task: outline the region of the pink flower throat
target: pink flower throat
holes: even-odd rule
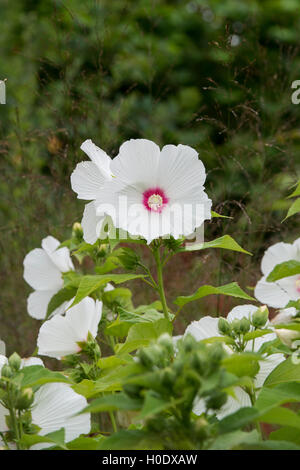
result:
[[[152,211],[160,213],[168,202],[169,201],[165,193],[161,188],[157,187],[155,188],[151,188],[147,190],[143,193],[143,203],[145,207],[148,211]]]

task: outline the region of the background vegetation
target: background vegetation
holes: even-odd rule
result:
[[[129,138],[146,137],[160,144],[182,143],[196,147],[208,171],[207,191],[214,202],[214,210],[234,218],[214,221],[206,226],[206,240],[228,233],[255,256],[219,252],[177,255],[176,263],[192,268],[192,274],[185,275],[184,270],[170,263],[166,282],[167,292],[171,299],[175,290],[183,294],[192,292],[203,283],[218,285],[237,279],[242,288],[254,286],[259,276],[259,261],[267,245],[280,240],[293,241],[299,234],[297,216],[281,224],[290,203],[284,199],[299,176],[300,107],[291,103],[291,82],[300,78],[299,2],[295,0],[134,0],[72,0],[63,2],[58,0],[1,0],[0,78],[7,78],[7,105],[0,105],[0,247],[1,253],[0,276],[1,289],[0,336],[9,346],[9,352],[16,349],[22,354],[31,354],[39,324],[26,314],[26,299],[30,290],[23,280],[23,258],[28,251],[39,245],[42,238],[51,233],[61,240],[68,237],[73,223],[81,219],[83,206],[71,190],[69,177],[76,163],[86,158],[79,148],[83,140],[91,138],[111,155],[115,156],[121,143]],[[227,313],[234,300],[209,298],[186,309],[184,316],[176,325],[178,334],[186,323],[209,312]],[[150,300],[148,291],[136,281],[133,287],[136,306]]]

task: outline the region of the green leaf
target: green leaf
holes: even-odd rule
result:
[[[286,426],[272,432],[269,436],[271,440],[288,441],[298,445],[300,445],[300,430],[298,430],[292,427]]]
[[[283,383],[288,382],[300,382],[300,364],[294,364],[290,357],[288,359],[280,363],[269,375],[265,381],[264,385],[270,387]]]
[[[114,335],[114,336],[122,338],[127,335],[129,330],[134,324],[141,323],[151,323],[164,318],[164,314],[153,309],[151,310],[147,310],[145,314],[141,315],[121,309],[119,309],[119,315],[117,319],[113,322],[108,325],[105,331],[106,334]]]
[[[300,450],[300,447],[296,445],[293,443],[285,441],[267,440],[263,441],[259,440],[256,442],[248,443],[244,445],[243,446],[243,450]]]
[[[77,304],[84,298],[88,296],[100,287],[110,282],[114,282],[115,284],[119,284],[131,280],[139,278],[144,278],[146,275],[126,274],[104,274],[102,275],[87,275],[82,278],[75,298],[73,303],[71,307]]]
[[[248,300],[255,301],[254,299],[243,291],[236,282],[235,282],[219,287],[215,287],[208,285],[201,286],[194,294],[187,296],[181,296],[177,297],[174,303],[179,306],[183,306],[188,303],[192,301],[197,300],[206,296],[216,294],[220,294],[240,298]]]
[[[95,392],[99,393],[100,392],[106,392],[119,391],[122,389],[122,385],[125,379],[134,374],[140,373],[141,369],[139,364],[134,363],[129,365],[116,367],[111,371],[110,369],[104,370],[100,378],[95,381]]]
[[[260,414],[258,410],[254,408],[250,407],[243,407],[234,413],[223,418],[219,423],[219,428],[220,434],[231,432],[235,431],[242,428],[255,420]]]
[[[148,418],[169,408],[173,405],[172,404],[170,400],[165,400],[161,398],[154,395],[153,391],[149,390],[145,393],[145,398],[143,406],[141,411],[137,417],[136,419],[138,420]]]
[[[222,215],[214,211],[211,211],[211,214],[212,218],[223,218],[232,219],[232,217],[228,216]]]
[[[63,449],[66,449],[65,442],[64,443],[65,437],[65,430],[66,429],[62,428],[61,429],[43,436],[41,436],[37,434],[24,434],[22,437],[22,441],[26,446],[31,447],[36,444],[43,443],[50,443]]]
[[[292,198],[295,197],[300,196],[300,181],[299,181],[296,186],[296,188],[288,197],[288,198]]]
[[[69,300],[76,296],[77,288],[78,287],[70,285],[63,288],[56,294],[52,297],[48,305],[47,311],[46,318],[48,318],[50,314],[64,302]]]
[[[116,352],[119,354],[129,353],[142,347],[148,346],[151,342],[151,341],[156,339],[162,334],[166,332],[172,335],[172,327],[171,323],[167,320],[163,318],[154,322],[145,323],[141,323],[133,325],[130,329],[125,343],[121,344],[117,344],[116,348]]]
[[[245,341],[249,341],[268,334],[273,333],[273,330],[269,329],[256,329],[258,330],[251,331],[247,333],[244,335],[244,339]]]
[[[31,387],[48,383],[53,382],[57,382],[72,383],[68,377],[59,372],[54,372],[42,366],[36,365],[32,365],[34,366],[29,366],[22,369],[19,373],[22,378],[21,383],[22,387]]]
[[[221,237],[216,239],[209,242],[205,242],[197,244],[189,245],[183,248],[181,251],[196,251],[205,249],[210,248],[217,248],[226,249],[228,250],[240,252],[251,255],[251,253],[243,249],[232,237],[228,235],[225,235]]]
[[[300,212],[300,198],[299,198],[295,200],[289,209],[287,214],[284,220],[284,221],[288,218],[294,215],[299,212]]]
[[[290,409],[283,407],[275,407],[260,416],[259,421],[266,423],[279,425],[284,426],[290,426],[300,430],[300,417]]]
[[[94,400],[83,410],[79,413],[96,413],[113,411],[120,410],[139,410],[143,403],[143,399],[133,399],[122,393],[115,393],[117,394],[108,395],[98,398]]]
[[[246,353],[235,353],[230,355],[222,360],[222,364],[223,364],[227,371],[233,374],[238,377],[248,376],[253,378],[257,373],[259,371],[259,367],[258,362],[261,358],[259,354],[244,352]]]
[[[269,282],[274,282],[283,278],[295,275],[300,273],[300,261],[294,260],[289,260],[291,261],[286,261],[279,264],[275,266],[275,267],[268,276],[266,280]]]
[[[105,439],[103,436],[97,436],[97,438],[87,437],[79,437],[70,442],[67,443],[66,446],[68,450],[98,450]]]
[[[122,430],[112,435],[103,441],[100,447],[100,450],[159,450],[163,448],[158,436],[157,437],[151,436],[143,430]]]
[[[259,437],[258,432],[254,430],[250,432],[246,432],[239,430],[218,436],[213,443],[207,450],[233,450],[237,448],[241,445],[245,443],[256,443]]]
[[[294,402],[300,402],[300,384],[295,382],[289,382],[280,384],[271,388],[264,385],[259,394],[256,401],[255,406],[260,411],[265,413],[271,409],[279,406],[285,403]]]

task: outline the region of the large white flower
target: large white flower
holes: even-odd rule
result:
[[[104,212],[111,216],[114,226],[127,231],[130,235],[144,237],[149,243],[155,238],[172,235],[177,238],[183,235],[189,235],[206,220],[211,218],[211,202],[204,190],[204,184],[206,177],[205,168],[196,151],[189,146],[181,145],[166,145],[161,150],[154,142],[144,139],[133,139],[122,144],[116,158],[111,162],[110,169],[114,176],[112,179],[106,181],[95,203],[96,213],[100,217]]]
[[[89,413],[81,414],[77,414],[87,406],[87,402],[85,398],[74,391],[68,384],[60,383],[50,383],[40,387],[35,394],[34,402],[32,406],[31,414],[33,423],[41,428],[38,434],[42,436],[63,428],[65,429],[65,442],[69,442],[82,434],[89,434],[91,427],[91,418]],[[51,446],[51,444],[43,443],[34,445],[31,449],[36,450]]]
[[[208,338],[221,336],[218,330],[218,318],[214,318],[209,316],[206,316],[197,321],[192,322],[187,328],[184,335],[191,334],[196,340],[200,341]],[[235,397],[229,396],[227,401],[223,407],[219,410],[217,414],[220,419],[227,415],[237,411],[240,407],[251,406],[251,402],[247,393],[239,387],[234,389]],[[275,354],[265,358],[264,360],[259,362],[260,369],[254,380],[254,384],[256,388],[260,388],[267,377],[276,366],[285,359],[283,354]],[[252,305],[242,305],[233,308],[228,314],[227,319],[231,323],[235,318],[240,320],[244,317],[251,319],[252,314],[257,311],[257,307]],[[251,351],[258,352],[263,343],[277,338],[274,332],[261,337],[257,338],[247,344],[245,351]],[[194,409],[194,413],[199,415],[205,411],[205,403],[203,399],[195,401]],[[226,347],[226,351],[230,351],[230,347]]]
[[[97,300],[95,302],[91,297],[86,297],[79,303],[73,307],[69,308],[64,316],[60,315],[55,316],[43,323],[40,329],[37,342],[39,354],[59,359],[67,355],[78,353],[81,349],[78,343],[87,341],[89,332],[95,338],[97,334],[98,327],[102,314],[102,302]]]
[[[34,249],[27,254],[24,260],[24,279],[35,291],[29,295],[27,302],[27,307],[29,315],[37,319],[44,319],[46,316],[48,305],[51,299],[63,286],[62,273],[67,272],[74,269],[69,250],[65,247],[59,248],[60,242],[52,236],[48,236],[42,240],[42,248],[38,248]],[[51,314],[54,315],[62,312],[65,306],[65,302]]]
[[[263,276],[258,282],[255,288],[255,297],[261,302],[275,308],[284,308],[290,300],[296,300],[300,298],[300,276],[298,275],[290,276],[274,282],[267,282],[266,279],[276,265],[286,261],[295,260],[300,261],[300,238],[291,244],[280,242],[273,245],[267,249],[262,259],[261,265],[261,269]]]
[[[93,201],[85,205],[83,217],[81,224],[83,229],[83,235],[86,242],[91,244],[95,243],[100,234],[105,218],[105,213],[96,213],[95,200],[101,197],[101,190],[105,182],[111,180],[112,176],[110,168],[111,161],[110,157],[90,140],[86,140],[80,147],[89,157],[92,161],[85,161],[77,164],[76,168],[71,175],[71,186],[73,191],[77,193],[79,199],[89,200]]]

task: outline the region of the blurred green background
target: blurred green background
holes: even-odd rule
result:
[[[234,219],[215,220],[206,226],[206,240],[228,233],[254,255],[249,256],[219,251],[179,255],[170,265],[165,277],[169,300],[177,293],[190,293],[204,283],[219,285],[235,280],[244,288],[254,286],[260,275],[259,262],[266,247],[279,240],[292,241],[300,234],[297,216],[281,224],[289,203],[284,199],[299,176],[300,162],[300,107],[291,103],[291,82],[300,78],[300,5],[298,0],[171,0],[87,0],[13,0],[1,0],[0,79],[6,78],[7,105],[0,105],[0,257],[1,304],[0,309],[0,337],[6,341],[9,351],[16,349],[23,355],[32,353],[39,324],[26,314],[26,299],[30,289],[23,280],[23,258],[28,251],[40,245],[41,239],[50,234],[62,240],[69,237],[72,224],[81,218],[84,205],[71,190],[69,177],[77,162],[87,158],[79,148],[83,140],[90,138],[114,157],[120,144],[130,138],[147,137],[162,145],[169,143],[184,143],[197,149],[208,171],[207,192],[213,200],[215,210]],[[208,313],[225,313],[238,302],[228,298],[210,298],[190,305],[176,325],[176,333],[181,332],[187,322]],[[152,300],[152,294],[137,282],[132,285],[136,305]]]

